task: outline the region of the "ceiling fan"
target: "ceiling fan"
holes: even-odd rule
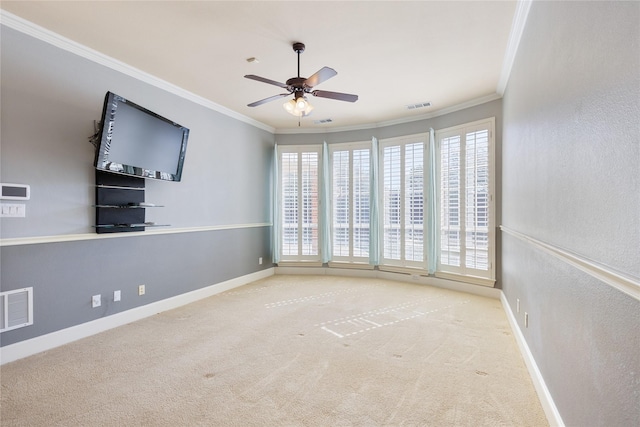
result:
[[[354,102],[358,100],[358,95],[318,90],[313,90],[314,87],[334,76],[338,73],[330,67],[324,67],[308,78],[300,77],[300,55],[305,49],[305,44],[296,41],[292,46],[294,51],[298,54],[298,76],[288,79],[286,83],[282,83],[255,75],[245,75],[244,77],[250,79],[274,85],[287,90],[288,92],[273,96],[248,104],[249,107],[255,107],[287,96],[293,94],[294,98],[287,102],[283,105],[286,111],[295,116],[302,117],[309,115],[313,108],[306,99],[306,94],[310,94],[317,97],[326,98],[350,102]]]

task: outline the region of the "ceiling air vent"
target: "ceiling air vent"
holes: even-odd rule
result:
[[[405,107],[409,110],[411,110],[431,106],[431,102],[424,102],[415,104],[408,105]]]
[[[319,124],[332,123],[333,120],[330,118],[326,118],[328,119],[324,119],[316,120],[315,119],[314,124]]]

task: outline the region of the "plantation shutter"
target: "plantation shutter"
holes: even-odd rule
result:
[[[491,171],[493,156],[493,145],[492,141],[493,121],[480,122],[438,132],[439,184],[439,223],[440,227],[439,238],[438,271],[442,272],[493,279],[494,238],[492,228],[492,191],[493,185]]]
[[[333,228],[333,241],[332,252],[334,259],[350,256],[350,208],[350,153],[347,149],[346,151],[337,151],[333,153],[333,177],[332,184]]]
[[[387,260],[400,260],[401,250],[401,216],[400,218],[402,192],[401,167],[401,145],[384,147],[383,152],[383,236],[383,258]]]
[[[404,184],[404,243],[405,250],[404,256],[406,260],[420,262],[424,261],[424,167],[425,143],[414,143],[405,145]]]
[[[282,153],[281,158],[281,167],[279,168],[281,172],[282,194],[282,213],[281,217],[283,221],[282,226],[283,237],[282,242],[282,256],[294,256],[299,254],[298,223],[298,206],[299,202],[298,191],[298,153]]]
[[[387,140],[382,143],[382,152],[383,236],[382,265],[409,267],[424,269],[426,256],[425,249],[425,167],[426,143],[427,137],[423,135],[417,135],[410,138]]]
[[[440,234],[440,251],[439,260],[442,265],[455,266],[460,266],[460,233],[461,229],[460,218],[460,209],[461,205],[460,194],[460,144],[461,138],[458,134],[451,137],[442,139],[441,144],[441,155],[440,159],[441,163],[440,186],[440,217],[441,221]]]
[[[353,151],[352,175],[353,189],[353,202],[352,206],[353,216],[353,221],[352,228],[354,233],[353,238],[353,248],[351,256],[356,259],[360,259],[364,261],[368,260],[369,256],[370,226],[370,182],[371,178],[370,169],[370,163],[371,151],[368,147],[367,149],[358,149]]]
[[[280,147],[279,163],[280,181],[280,195],[281,231],[282,235],[281,244],[281,261],[320,261],[319,244],[319,189],[320,147]]]
[[[302,184],[300,191],[302,221],[300,225],[302,232],[302,256],[319,256],[319,208],[318,204],[319,198],[319,153],[315,152],[302,152],[301,170]]]
[[[465,264],[467,268],[485,271],[489,269],[488,253],[489,199],[489,172],[488,151],[489,131],[485,129],[480,131],[467,133],[465,137],[466,146],[465,167]]]
[[[368,143],[335,144],[332,148],[332,178],[331,182],[332,196],[332,251],[334,261],[349,262],[367,262],[369,257],[370,221],[370,162],[371,150]],[[364,146],[368,148],[358,148]]]

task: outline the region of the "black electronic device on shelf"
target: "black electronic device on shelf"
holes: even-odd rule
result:
[[[146,227],[156,227],[161,225],[145,221],[145,210],[156,205],[145,202],[145,178],[177,182],[181,180],[189,133],[189,129],[174,122],[111,92],[107,92],[104,102],[100,130],[91,138],[97,150],[94,165],[96,169],[96,196],[95,200],[96,216],[96,233],[108,233],[144,231]]]
[[[96,170],[96,185],[95,192],[96,208],[96,233],[106,233],[140,231],[146,230],[140,225],[145,223],[145,209],[130,209],[129,207],[144,202],[145,179],[114,174]]]

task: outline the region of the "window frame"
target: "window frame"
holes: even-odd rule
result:
[[[437,260],[436,277],[451,279],[488,286],[493,286],[495,282],[495,259],[496,245],[495,220],[496,216],[495,197],[495,184],[496,180],[495,167],[495,117],[484,119],[435,131],[437,192],[436,203],[437,208],[436,233],[436,244]],[[488,223],[487,227],[488,241],[488,270],[482,270],[466,266],[465,247],[466,232],[465,215],[466,202],[464,185],[466,176],[462,172],[459,177],[460,185],[459,193],[460,197],[459,217],[460,229],[460,266],[454,266],[442,263],[441,252],[441,233],[442,181],[441,177],[442,167],[441,159],[442,139],[460,135],[460,161],[459,170],[464,173],[466,162],[466,138],[468,134],[488,130]]]
[[[280,253],[278,265],[284,265],[288,263],[299,266],[302,265],[317,266],[322,265],[321,200],[320,195],[322,179],[322,145],[314,144],[312,145],[278,145],[277,149],[278,175],[278,204],[277,208],[280,212],[279,219],[279,239],[281,243],[279,246]],[[303,206],[305,202],[303,195],[303,176],[302,171],[303,165],[301,160],[303,153],[313,153],[317,155],[317,159],[316,192],[317,196],[316,201],[317,219],[315,228],[317,239],[315,243],[317,250],[315,254],[305,255],[303,253],[304,238],[303,225]],[[283,178],[284,173],[282,160],[284,154],[297,154],[297,203],[298,209],[297,220],[298,224],[297,231],[297,240],[298,250],[296,255],[285,254],[285,217],[283,209],[285,204]]]
[[[369,177],[370,191],[374,172],[372,161],[377,155],[377,200],[372,200],[373,194],[369,193],[370,214],[374,204],[379,216],[376,229],[371,228],[373,219],[369,216],[370,238],[377,230],[377,248],[372,248],[370,239],[369,250],[377,251],[375,264],[379,270],[421,275],[428,275],[468,283],[493,287],[495,283],[496,267],[496,209],[495,190],[497,177],[495,173],[496,163],[495,153],[496,147],[495,116],[438,130],[431,130],[434,137],[432,144],[429,133],[421,133],[379,140],[375,144],[369,141],[339,143],[277,146],[278,186],[276,191],[278,212],[284,217],[283,205],[282,153],[297,153],[312,152],[317,156],[317,242],[317,253],[310,255],[284,255],[284,218],[278,218],[279,227],[275,245],[280,255],[277,265],[300,266],[322,266],[325,259],[330,267],[357,268],[374,268],[367,256],[353,257],[354,228],[353,223],[353,151],[360,149],[368,149],[370,162]],[[460,251],[462,264],[458,267],[442,264],[441,253],[442,166],[441,151],[442,139],[456,134],[460,136],[462,150],[459,155],[461,159],[458,169],[464,172],[466,134],[488,130],[487,166],[480,163],[474,168],[473,179],[466,183],[464,173],[459,178],[459,197],[465,197],[467,189],[478,202],[477,206],[484,210],[484,189],[487,188],[488,210],[486,229],[484,223],[484,211],[477,210],[470,212],[474,229],[481,228],[482,239],[486,230],[488,270],[479,270],[465,265],[464,251]],[[334,198],[333,194],[334,152],[349,150],[349,256],[331,254],[334,236]],[[399,173],[393,179],[399,183],[401,190],[397,196],[400,200],[396,214],[401,219],[399,259],[387,258],[385,254],[385,165],[385,150],[391,146],[400,146]],[[411,260],[411,251],[406,252],[407,241],[415,241],[407,232],[407,221],[414,222],[406,215],[414,205],[405,192],[412,181],[405,164],[407,160],[407,144],[422,143],[422,200],[418,209],[422,211],[422,260]],[[484,247],[478,247],[478,240],[468,248],[483,255],[469,260],[484,263]],[[464,203],[459,207],[459,222],[463,225],[466,213]],[[462,247],[466,238],[463,226],[460,231]],[[427,200],[434,188],[435,198]],[[302,201],[300,196],[297,202],[300,210]],[[301,209],[297,214],[300,223],[302,214]],[[299,188],[303,179],[299,173]],[[484,184],[484,175],[488,181],[488,186]],[[376,145],[378,152],[374,154],[373,149]],[[485,147],[473,146],[480,149]]]
[[[336,265],[346,263],[356,265],[368,265],[369,261],[369,252],[370,248],[367,248],[367,256],[354,256],[354,240],[355,236],[354,229],[354,190],[354,161],[353,152],[360,150],[368,150],[369,154],[369,177],[368,182],[369,188],[369,216],[371,210],[371,191],[370,193],[372,174],[371,166],[372,152],[373,149],[371,141],[362,141],[360,142],[336,143],[328,145],[329,153],[329,172],[330,198],[329,203],[331,216],[329,220],[330,228],[330,245],[332,252],[330,264]],[[348,201],[349,221],[349,255],[345,256],[341,255],[337,255],[333,252],[334,248],[335,229],[334,228],[334,196],[333,192],[334,188],[334,156],[336,152],[342,152],[349,151],[349,197]],[[369,230],[371,230],[371,218],[369,217]],[[369,241],[370,243],[371,233],[369,233]]]
[[[379,268],[382,270],[404,272],[418,272],[422,274],[426,274],[428,257],[427,250],[427,221],[426,208],[427,204],[426,195],[429,182],[427,170],[428,166],[429,133],[416,134],[379,140],[379,200],[378,200],[380,216],[379,232],[380,258]],[[422,261],[406,260],[406,217],[405,208],[406,184],[405,165],[406,145],[423,143],[423,162],[422,203],[423,209],[422,228],[423,232]],[[385,148],[391,146],[401,146],[400,163],[401,174],[400,179],[401,184],[400,197],[401,202],[400,223],[400,259],[386,258],[385,253],[385,153]]]

